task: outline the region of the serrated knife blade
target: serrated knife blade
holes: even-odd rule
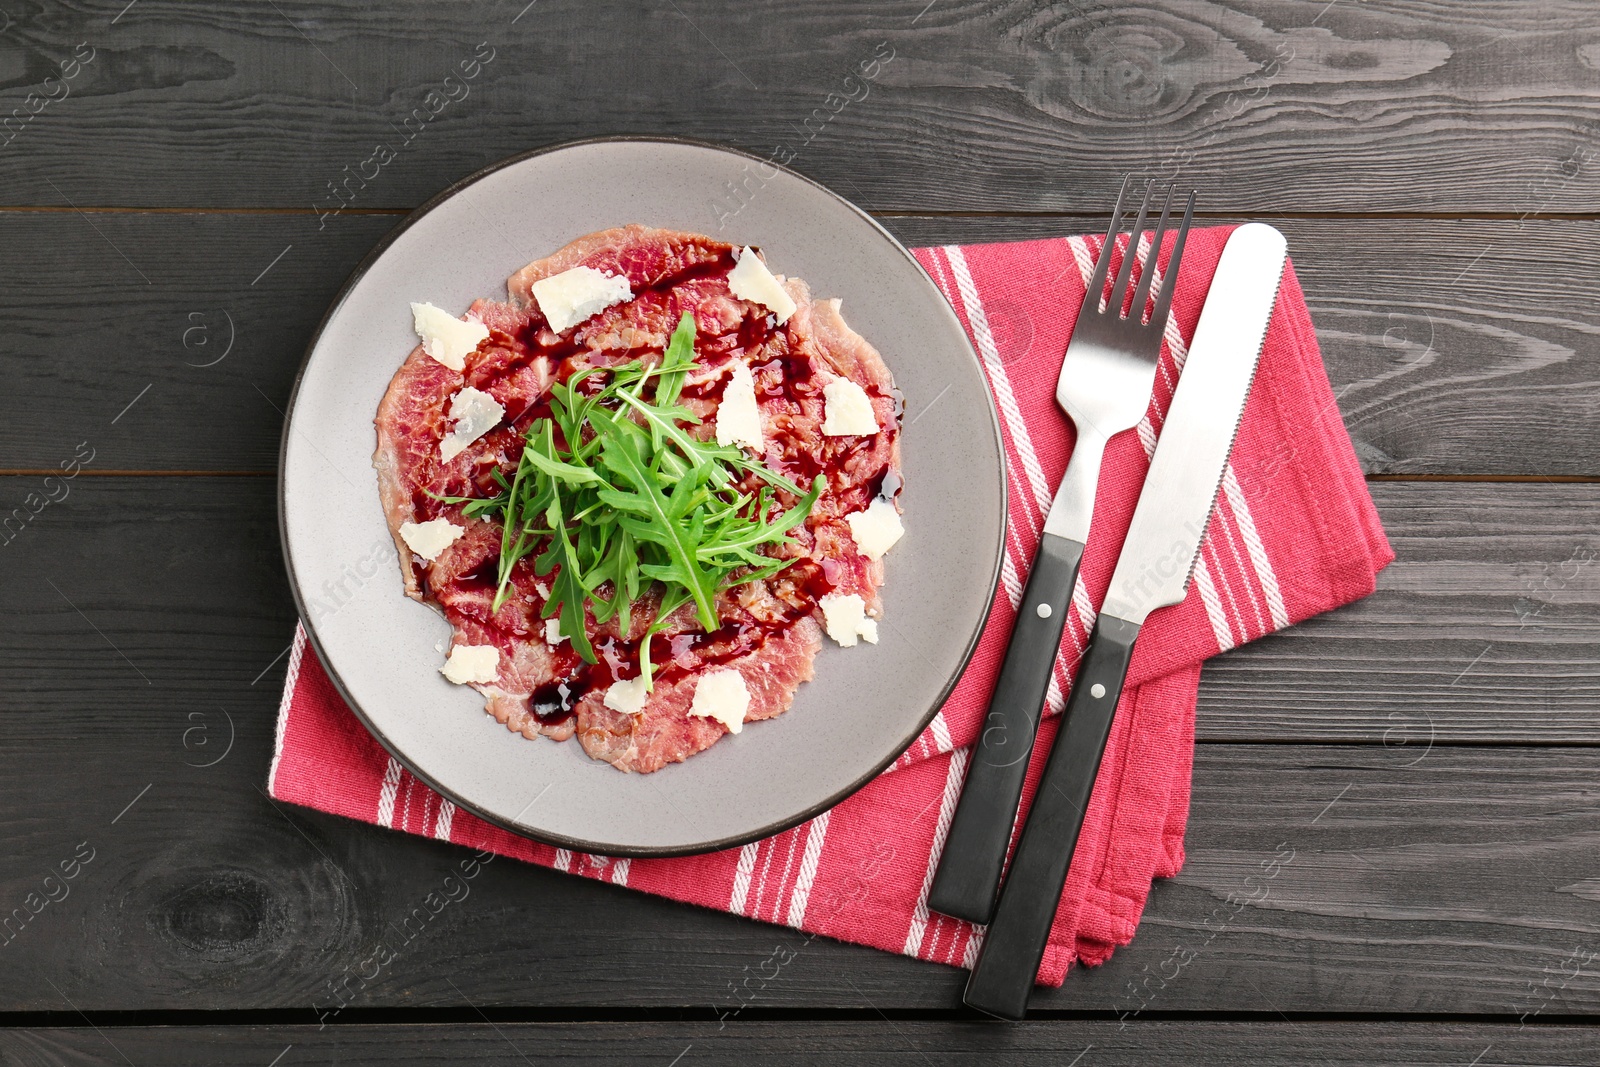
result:
[[[1221,255],[1108,590],[1072,688],[1059,733],[1038,786],[996,908],[964,994],[965,1004],[999,1017],[1022,1018],[1060,900],[1138,633],[1154,609],[1181,602],[1188,587],[1249,393],[1286,261],[1286,241],[1274,227],[1252,222],[1233,231]]]

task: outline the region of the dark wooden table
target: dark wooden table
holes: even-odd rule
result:
[[[0,575],[0,917],[23,905],[64,862],[76,875],[0,945],[0,1063],[20,1064],[549,1062],[927,1064],[1600,1063],[1600,478],[1600,305],[1600,14],[1592,0],[1264,0],[1239,3],[961,0],[604,3],[5,0],[0,41]],[[1370,600],[1220,657],[1204,674],[1187,868],[1155,889],[1135,943],[1038,998],[1029,1023],[1000,1026],[957,1011],[962,973],[508,862],[495,864],[346,1010],[319,1026],[329,984],[457,863],[460,849],[269,802],[263,791],[293,612],[276,534],[274,473],[283,407],[306,340],[343,277],[406,211],[482,165],[542,144],[613,133],[686,135],[766,153],[785,143],[798,169],[854,198],[909,244],[1017,238],[1100,228],[1123,172],[1181,173],[1201,188],[1207,217],[1270,219],[1288,234],[1343,410],[1398,556]],[[1295,850],[1267,897],[1217,929],[1206,917],[1278,845]],[[734,1019],[735,987],[781,944],[797,953]],[[883,48],[894,56],[867,89],[846,78]],[[493,55],[463,87],[444,80],[475,53]]]

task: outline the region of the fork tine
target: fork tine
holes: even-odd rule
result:
[[[1174,185],[1169,185],[1159,219],[1154,230],[1151,243],[1140,271],[1140,277],[1130,309],[1129,315],[1135,321],[1142,322],[1147,299],[1156,270],[1174,193]]]
[[[1195,201],[1195,193],[1192,189],[1188,196],[1187,203],[1163,280],[1161,289],[1152,314],[1151,323],[1158,330],[1164,331],[1178,276],[1187,235],[1190,227]]]
[[[1143,230],[1154,183],[1147,183],[1142,203],[1112,289],[1111,300],[1107,305],[1108,311],[1112,311],[1119,318],[1122,314],[1122,306],[1126,299],[1128,285],[1131,274],[1133,260],[1136,256],[1138,239]]]
[[[1089,284],[1080,316],[1099,313],[1100,303],[1109,269],[1113,246],[1120,227],[1125,199],[1132,177],[1131,173],[1125,176],[1102,249],[1096,263],[1092,278]]]

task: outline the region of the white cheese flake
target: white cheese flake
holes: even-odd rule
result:
[[[531,287],[533,296],[553,331],[560,333],[611,306],[632,299],[633,295],[627,278],[603,273],[595,268],[580,266],[534,282]]]
[[[439,669],[446,679],[456,684],[477,683],[481,684],[496,681],[498,674],[499,650],[491,645],[456,645],[451,648],[446,664]]]
[[[425,353],[449,369],[463,371],[466,359],[489,334],[488,326],[469,317],[465,319],[458,318],[431,304],[412,302],[411,306],[414,328],[421,340]]]
[[[753,375],[748,365],[741,360],[736,359],[716,412],[716,440],[719,445],[739,444],[758,454],[763,453],[765,448],[760,411],[756,399]]]
[[[846,518],[857,546],[869,560],[878,561],[905,533],[899,512],[891,501],[880,497],[875,499],[865,511],[849,514]]]
[[[489,394],[468,385],[462,388],[452,400],[449,417],[456,422],[454,428],[440,441],[441,460],[448,462],[498,424],[504,416],[504,408]]]
[[[726,278],[731,292],[738,298],[762,305],[771,311],[779,324],[784,323],[796,311],[796,304],[783,286],[751,248],[747,246],[740,252],[735,266]]]
[[[558,646],[565,638],[560,629],[559,618],[551,617],[545,621],[545,641],[551,648]]]
[[[423,523],[408,522],[401,524],[400,531],[403,540],[415,554],[428,561],[433,561],[446,549],[464,534],[465,528],[455,524],[444,518],[437,518]]]
[[[866,617],[864,599],[856,594],[839,594],[835,593],[819,598],[818,605],[824,613],[825,628],[829,636],[843,647],[851,647],[857,644],[858,638],[863,638],[870,643],[877,644],[877,621]]]
[[[635,715],[642,713],[648,694],[648,682],[642,675],[629,680],[613,682],[604,695],[603,701],[606,707],[624,714]]]
[[[691,715],[716,719],[727,727],[730,733],[740,734],[750,700],[750,695],[742,674],[735,669],[720,669],[703,674],[698,680],[689,713]]]
[[[827,436],[875,435],[879,429],[870,399],[863,388],[855,382],[845,378],[838,378],[824,386],[825,411],[821,432]]]

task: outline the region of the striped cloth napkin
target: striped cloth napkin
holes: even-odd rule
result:
[[[432,792],[385,752],[343,703],[298,628],[289,661],[268,787],[275,798],[708,907],[945,964],[971,966],[983,929],[927,910],[926,897],[1051,498],[1071,450],[1073,431],[1052,400],[1056,376],[1101,240],[1073,237],[1016,243],[925,248],[915,254],[953,306],[974,342],[999,410],[1008,462],[1010,528],[998,597],[975,655],[955,691],[924,733],[890,769],[833,809],[778,835],[725,851],[684,858],[635,860],[580,854],[523,839],[480,820]],[[1152,615],[1141,636],[1038,980],[1058,986],[1074,959],[1096,965],[1132,938],[1154,878],[1176,875],[1183,862],[1200,666],[1207,657],[1371,593],[1379,570],[1393,559],[1329,386],[1300,287],[1290,266],[1284,279],[1252,392],[1187,599]],[[1229,227],[1191,232],[1149,410],[1137,430],[1114,439],[1106,454],[1092,530],[1048,699],[1047,715],[1058,715],[1108,580]],[[1057,726],[1047,717],[1030,773],[1026,803]]]

